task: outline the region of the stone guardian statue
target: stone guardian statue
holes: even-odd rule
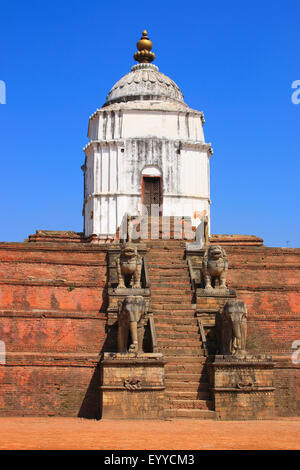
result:
[[[228,300],[224,307],[223,312],[216,317],[216,321],[217,333],[219,340],[220,353],[226,355],[231,355],[246,354],[247,320],[247,308],[244,302],[239,300]]]
[[[119,306],[118,319],[118,352],[143,352],[143,347],[144,330],[147,320],[145,299],[141,296],[127,296]],[[129,334],[131,338],[131,343],[128,348]]]
[[[217,289],[227,289],[226,284],[226,277],[228,269],[228,261],[225,250],[221,246],[217,245],[211,245],[206,248],[202,264],[202,271],[204,286],[205,289],[209,290],[214,288]]]
[[[118,287],[121,288],[141,288],[142,257],[138,253],[137,247],[134,243],[126,242],[121,248],[120,255],[117,261]]]

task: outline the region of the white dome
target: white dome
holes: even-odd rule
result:
[[[105,106],[113,103],[130,101],[149,100],[168,100],[180,102],[184,101],[182,92],[173,80],[158,71],[158,67],[152,64],[146,64],[142,63],[133,66],[130,73],[121,78],[112,88],[107,96]]]

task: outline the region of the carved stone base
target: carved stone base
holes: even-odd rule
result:
[[[101,364],[102,374],[101,397],[102,407],[102,418],[117,419],[164,419],[164,392],[165,388],[164,379],[164,368],[165,362],[161,353],[105,353]]]
[[[274,416],[274,399],[273,372],[274,364],[271,357],[265,356],[247,356],[242,357],[228,356],[215,356],[211,363],[208,364],[210,383],[210,388],[213,396],[216,415],[217,419],[222,420],[272,419]]]

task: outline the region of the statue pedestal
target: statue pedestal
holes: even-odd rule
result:
[[[236,299],[236,291],[232,289],[224,289],[216,288],[210,289],[196,288],[196,298],[197,310],[202,311],[209,310],[213,310],[218,311],[224,307],[225,303],[229,300]]]
[[[164,366],[166,362],[161,353],[105,353],[101,363],[102,381],[101,390],[102,412],[102,418],[115,419],[164,419],[164,392],[165,388],[164,377]]]
[[[214,401],[216,416],[218,420],[239,420],[262,419],[272,419],[274,416],[274,399],[273,372],[274,364],[270,356],[253,356],[247,355],[242,357],[229,355],[223,356],[216,355],[208,365],[210,382],[210,387]]]

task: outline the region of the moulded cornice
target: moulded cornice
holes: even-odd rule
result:
[[[90,150],[96,151],[99,150],[100,147],[108,147],[112,145],[123,146],[125,145],[125,141],[122,139],[113,139],[111,140],[103,140],[91,141],[83,148],[84,152],[88,155],[90,152]]]
[[[213,153],[211,143],[207,143],[198,141],[192,141],[179,139],[173,140],[174,139],[161,138],[154,136],[147,137],[131,137],[127,139],[118,139],[90,141],[83,149],[87,156],[91,150],[97,151],[101,147],[108,147],[112,145],[116,146],[125,146],[125,140],[129,141],[138,140],[146,140],[144,141],[156,140],[170,142],[174,142],[175,148],[188,149],[202,150],[208,152],[209,158]]]

